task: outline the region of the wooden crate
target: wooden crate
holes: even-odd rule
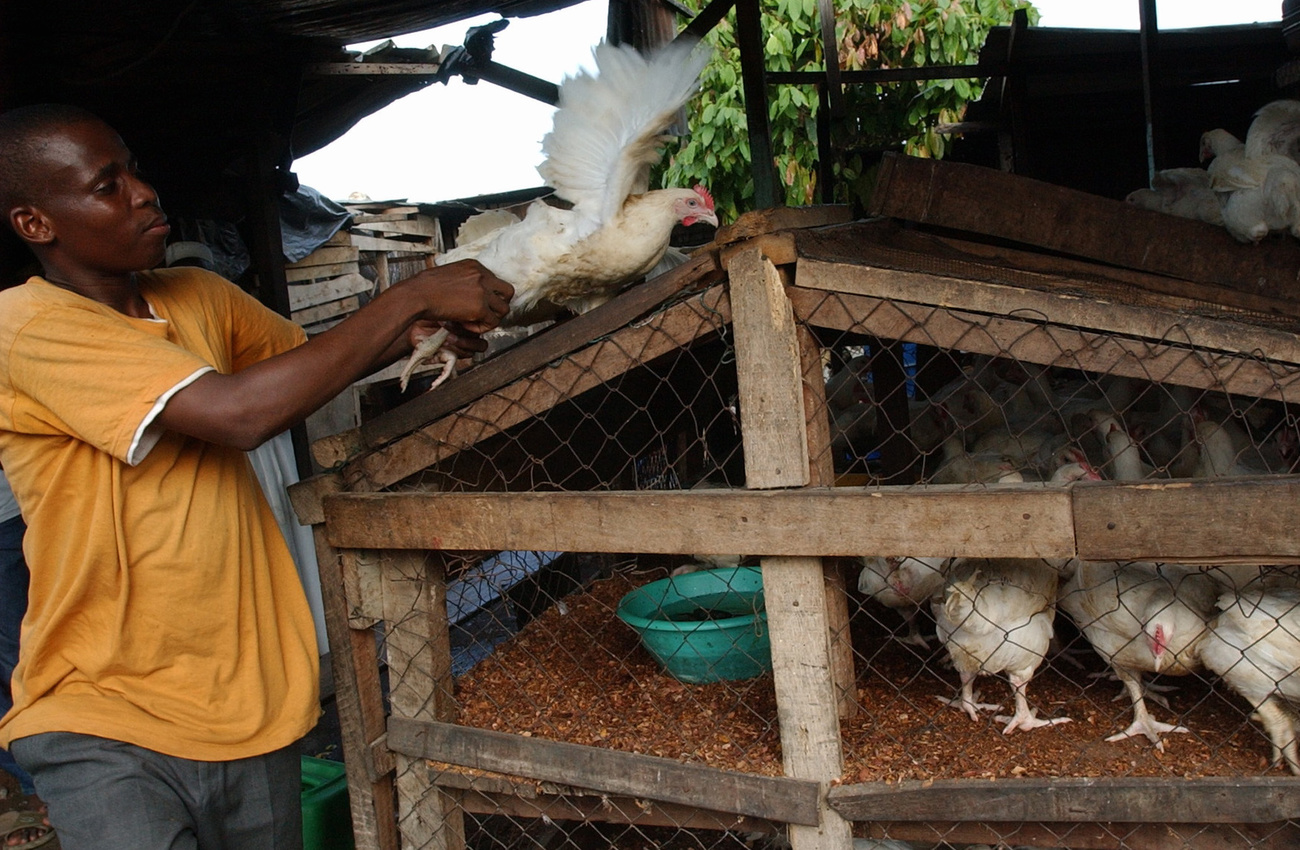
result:
[[[1088,263],[1082,245],[1053,257],[1003,231],[999,242],[877,221],[798,230],[799,213],[784,210],[743,221],[692,262],[505,352],[437,392],[313,446],[319,463],[341,470],[295,490],[301,520],[316,527],[359,847],[463,847],[479,816],[631,825],[623,834],[648,842],[655,828],[785,830],[794,848],[848,848],[854,834],[936,842],[1135,848],[1291,847],[1298,841],[1297,780],[1233,758],[1230,749],[1268,753],[1241,706],[1204,684],[1205,713],[1230,712],[1237,725],[1190,777],[1171,772],[1145,743],[1095,744],[1111,730],[1106,697],[1076,686],[1095,719],[1006,738],[934,702],[943,673],[898,669],[883,657],[888,632],[865,630],[844,557],[909,553],[986,557],[1126,559],[1225,563],[1300,563],[1295,475],[1189,481],[902,486],[918,453],[899,446],[909,422],[903,363],[878,360],[874,379],[883,458],[853,486],[837,487],[824,373],[825,349],[853,338],[886,352],[908,343],[1016,364],[1111,375],[1286,405],[1295,400],[1300,348],[1295,300],[1209,281],[1152,277],[1149,270]],[[532,637],[577,627],[556,609],[499,652],[500,691],[476,676],[453,677],[445,586],[459,552],[538,550],[676,557],[740,552],[761,560],[773,649],[773,674],[719,702],[660,676],[602,632],[582,633],[581,649],[528,650]],[[703,470],[725,468],[732,486],[712,490],[637,491],[637,463],[656,446],[670,454],[688,484]],[[766,728],[716,749],[700,734],[731,730],[728,711],[759,715]],[[667,730],[631,707],[684,702],[701,710]],[[1118,747],[1123,767],[1069,776],[1096,747]],[[386,712],[371,632],[383,622],[392,687]],[[1049,763],[1029,747],[1033,734],[1076,755]],[[639,691],[581,687],[617,675],[635,678]],[[494,710],[469,727],[474,705],[456,699],[486,693]],[[540,676],[545,685],[532,708],[510,702]],[[718,458],[733,423],[744,451]],[[803,223],[827,224],[827,211],[811,211]],[[968,758],[926,761],[955,747]],[[1157,220],[1143,219],[1153,239],[1165,237]],[[1053,199],[1032,195],[1047,221]]]

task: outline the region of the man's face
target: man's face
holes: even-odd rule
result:
[[[133,157],[114,131],[100,121],[82,121],[62,128],[48,138],[37,183],[37,200],[30,205],[43,216],[49,229],[48,249],[58,254],[65,264],[96,274],[122,274],[151,268],[162,262],[169,228],[153,188],[141,179]]]

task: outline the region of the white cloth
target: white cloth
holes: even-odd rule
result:
[[[315,624],[319,654],[323,656],[329,651],[318,567],[311,528],[298,523],[287,493],[287,487],[299,482],[291,435],[287,432],[283,432],[247,454],[269,504],[276,518],[297,568]]]

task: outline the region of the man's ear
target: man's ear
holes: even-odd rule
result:
[[[24,204],[11,209],[9,216],[9,221],[13,229],[24,242],[33,245],[48,245],[54,241],[55,235],[51,224],[47,218],[40,210],[33,206]]]

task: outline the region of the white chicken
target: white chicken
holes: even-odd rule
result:
[[[1206,667],[1222,677],[1229,686],[1248,701],[1263,724],[1272,744],[1274,764],[1285,761],[1292,773],[1300,775],[1300,760],[1297,753],[1297,737],[1300,733],[1295,711],[1300,702],[1300,590],[1258,588],[1236,593],[1224,593],[1218,600],[1219,614],[1210,624],[1209,632],[1200,649],[1200,656]]]
[[[1204,221],[1212,224],[1223,225],[1223,218],[1219,199],[1211,187],[1210,175],[1205,169],[1191,167],[1168,169],[1156,172],[1151,181],[1151,187],[1134,190],[1125,198],[1128,203],[1146,209],[1186,218]]]
[[[937,557],[884,557],[872,556],[859,559],[863,566],[858,579],[858,590],[884,606],[898,610],[905,620],[907,635],[900,641],[920,647],[928,647],[928,642],[919,629],[917,618],[923,605],[929,604],[932,598],[944,588],[945,568],[950,559]]]
[[[1165,574],[1158,565],[1145,562],[1122,563],[1076,561],[1074,573],[1061,589],[1059,606],[1068,614],[1101,657],[1107,661],[1125,687],[1133,706],[1133,720],[1126,729],[1105,739],[1112,742],[1143,734],[1163,752],[1162,733],[1189,732],[1186,727],[1154,721],[1145,705],[1142,674],[1187,675],[1201,669],[1197,650],[1206,633],[1206,624],[1214,610],[1214,601],[1219,591],[1213,580],[1206,575],[1176,571]]]
[[[1271,232],[1284,230],[1300,237],[1300,164],[1285,155],[1264,153],[1250,156],[1245,145],[1222,129],[1207,132],[1202,138],[1202,158],[1213,156],[1207,168],[1213,190],[1219,195],[1224,227],[1240,242],[1258,242]]]
[[[1040,719],[1029,706],[1026,694],[1028,684],[1044,658],[1052,638],[1059,574],[1051,565],[1037,559],[963,559],[950,564],[943,598],[933,606],[937,630],[961,679],[960,699],[949,703],[960,708],[977,721],[979,709],[999,707],[977,703],[972,684],[978,675],[1007,672],[1017,705],[1013,716],[996,716],[997,720],[1006,722],[1003,735],[1018,729],[1027,731],[1047,725],[1069,722],[1069,718]]]
[[[502,225],[437,257],[438,265],[474,258],[516,290],[502,327],[525,325],[539,320],[539,309],[554,312],[556,306],[583,313],[605,302],[624,285],[650,272],[666,253],[675,224],[718,223],[712,198],[705,188],[648,190],[649,169],[660,160],[663,134],[675,120],[680,108],[694,91],[709,53],[696,44],[678,41],[647,59],[630,46],[599,45],[594,49],[597,76],[583,70],[563,81],[551,131],[543,140],[544,161],[537,170],[558,197],[573,204],[572,209],[563,209],[535,200],[522,220]],[[402,389],[417,366],[435,357],[449,333],[443,329],[421,342],[402,372]],[[455,357],[443,352],[444,369],[435,386],[450,376]]]
[[[1300,101],[1292,99],[1280,99],[1269,103],[1259,109],[1255,114],[1246,136],[1245,149],[1247,156],[1257,156],[1271,154],[1286,156],[1300,163]]]

